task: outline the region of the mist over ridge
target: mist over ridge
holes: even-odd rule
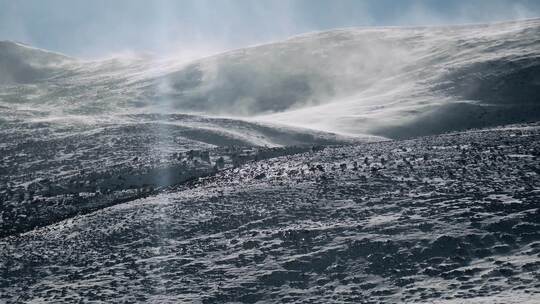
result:
[[[539,116],[538,94],[539,90],[540,19],[479,25],[424,27],[350,28],[304,34],[283,41],[234,50],[205,58],[189,61],[142,56],[119,57],[100,61],[78,61],[22,45],[5,42],[0,45],[0,64],[2,66],[3,103],[13,105],[30,104],[34,106],[54,108],[55,114],[109,114],[129,112],[169,112],[228,117],[295,126],[350,135],[376,135],[392,138],[404,138],[466,129],[537,120]]]

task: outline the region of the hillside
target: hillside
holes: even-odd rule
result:
[[[536,303],[540,297],[539,180],[539,129],[536,124],[423,138],[334,148],[251,163],[171,188],[158,194],[80,216],[20,235],[0,240],[0,297],[6,301],[135,301],[169,303],[185,302],[219,303],[225,302],[264,303],[300,302],[428,303]]]
[[[0,97],[0,106],[16,109],[19,114],[28,114],[28,108],[47,116],[84,115],[115,115],[119,113],[185,113],[246,119],[357,136],[373,135],[397,139],[507,124],[537,121],[540,116],[538,94],[540,90],[540,19],[493,24],[444,27],[380,28],[354,28],[307,34],[279,42],[236,50],[186,63],[179,63],[175,58],[161,59],[150,56],[134,56],[92,61],[72,60],[64,64],[67,57],[17,44],[4,42],[0,46],[0,63],[4,65],[1,75],[4,84]]]

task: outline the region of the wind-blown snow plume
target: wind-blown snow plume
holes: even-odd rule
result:
[[[3,85],[1,103],[18,99],[56,108],[68,113],[108,113],[141,111],[148,112],[171,112],[224,116],[303,127],[352,135],[367,134],[396,138],[433,134],[469,128],[536,120],[540,117],[539,93],[540,88],[540,19],[493,24],[445,27],[379,28],[354,28],[307,34],[280,42],[241,49],[179,65],[172,60],[157,61],[145,57],[126,60],[110,60],[106,62],[71,62],[69,66],[63,66],[63,74],[43,74],[47,81],[46,85],[28,84],[26,79],[15,89]],[[2,72],[2,79],[15,79],[21,67],[9,67]],[[21,86],[30,94],[21,96]],[[4,50],[2,56],[7,63]]]
[[[371,133],[393,137],[406,137],[538,118],[538,104],[540,57],[539,20],[488,25],[428,28],[403,28],[349,29],[304,35],[283,42],[235,51],[197,62],[177,72],[165,76],[170,82],[168,96],[174,98],[178,109],[233,116],[255,116],[267,120],[353,134]]]

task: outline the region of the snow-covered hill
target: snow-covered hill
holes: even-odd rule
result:
[[[51,116],[71,114],[84,115],[151,112],[184,113],[224,116],[312,128],[320,131],[359,135],[377,135],[393,138],[402,138],[441,133],[457,130],[536,120],[540,117],[539,106],[540,78],[540,19],[493,24],[444,27],[387,28],[354,28],[307,34],[284,41],[237,50],[186,63],[173,59],[158,59],[147,56],[134,56],[95,61],[78,61],[56,54],[31,48],[25,45],[3,42],[0,46],[0,106],[21,109],[42,110]]]
[[[55,53],[33,48],[23,44],[6,41],[0,41],[0,86],[4,85],[23,84],[30,84],[46,80],[57,75],[61,74],[68,65],[68,63],[74,61],[71,58]]]
[[[538,119],[540,115],[540,20],[472,26],[423,28],[382,28],[348,29],[308,34],[285,41],[231,52],[202,60],[165,77],[165,90],[155,93],[172,100],[176,108],[211,113],[257,117],[266,120],[352,134],[376,134],[394,138],[433,134],[456,130]]]

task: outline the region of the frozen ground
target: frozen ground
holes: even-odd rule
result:
[[[0,237],[21,232],[81,213],[149,194],[164,186],[172,185],[231,166],[236,166],[248,160],[310,150],[313,145],[330,145],[359,142],[368,140],[300,129],[279,127],[228,119],[209,118],[189,115],[139,114],[113,117],[90,122],[81,122],[78,118],[49,120],[20,120],[6,123],[0,130]]]
[[[443,303],[538,303],[540,299],[540,182],[539,178],[540,132],[538,125],[526,125],[409,140],[327,148],[323,150],[253,162],[184,184],[170,187],[160,193],[73,218],[19,235],[3,238],[0,243],[0,295],[5,302],[110,301],[173,303],[183,302],[220,303],[224,302],[267,303],[324,303],[335,302],[368,303],[428,302]]]

